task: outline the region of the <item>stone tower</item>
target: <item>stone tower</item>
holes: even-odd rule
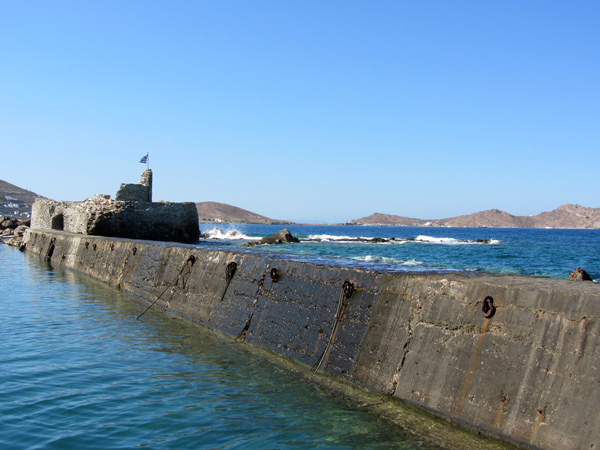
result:
[[[147,200],[145,201],[152,202],[152,173],[151,169],[146,168],[142,173],[141,180],[140,178],[140,183],[141,185],[146,187],[147,189]]]
[[[116,194],[115,200],[120,201],[152,202],[152,173],[151,169],[145,169],[142,174],[139,184],[128,184],[122,183]]]

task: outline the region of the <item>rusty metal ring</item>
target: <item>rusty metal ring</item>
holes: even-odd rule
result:
[[[353,284],[348,281],[345,281],[343,284],[343,293],[344,297],[349,298],[352,296],[353,291],[354,287]]]
[[[482,306],[482,312],[485,318],[492,318],[495,313],[496,309],[493,303],[493,298],[490,296],[486,296],[483,301]]]
[[[278,281],[279,276],[278,271],[276,268],[272,268],[270,271],[270,273],[271,281],[274,283]]]
[[[226,280],[227,284],[229,284],[235,273],[237,269],[237,262],[233,261],[226,265]]]

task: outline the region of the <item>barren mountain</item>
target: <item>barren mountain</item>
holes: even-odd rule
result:
[[[427,221],[425,220],[394,215],[375,213],[369,216],[351,221],[350,224],[357,225],[379,225],[402,226],[420,226],[425,225]]]
[[[600,228],[600,208],[589,208],[568,203],[550,212],[543,212],[534,216],[515,216],[497,209],[488,210],[468,215],[464,215],[451,218],[430,220],[414,219],[399,216],[376,213],[370,216],[351,221],[353,225],[362,225],[429,226],[470,227],[516,228]]]
[[[468,215],[464,215],[451,218],[430,221],[436,226],[461,227],[486,227],[509,228],[524,228],[533,227],[533,223],[531,217],[515,216],[503,211],[496,209],[492,209]]]
[[[40,197],[39,195],[27,190],[21,188],[0,179],[0,215],[15,216],[25,216],[30,214],[32,205],[36,198]]]
[[[537,227],[570,228],[600,228],[600,208],[589,208],[574,204],[567,203],[550,212],[543,212],[533,217]]]
[[[243,222],[247,223],[280,224],[289,223],[289,222],[271,219],[265,216],[240,208],[226,204],[215,202],[198,202],[196,205],[200,222]]]

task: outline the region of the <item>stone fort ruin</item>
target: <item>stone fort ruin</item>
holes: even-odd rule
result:
[[[192,202],[177,203],[167,202],[152,202],[152,170],[145,169],[138,184],[121,184],[114,201],[107,195],[97,195],[82,202],[58,201],[37,198],[32,208],[31,228],[59,230],[82,234],[124,238],[193,243],[198,241],[200,233],[196,205]]]
[[[148,202],[152,202],[152,171],[149,169],[145,169],[142,174],[139,184],[130,184],[122,183],[116,194],[115,199],[117,201],[127,201]]]

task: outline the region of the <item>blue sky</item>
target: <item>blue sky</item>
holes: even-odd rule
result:
[[[600,2],[594,1],[246,1],[0,1],[0,179],[57,200],[82,200],[96,193],[115,194],[121,182],[137,182],[144,167],[138,160],[148,152],[154,175],[154,199],[172,201],[216,201],[231,204],[277,219],[340,222],[378,212],[427,219],[443,218],[497,207],[514,215],[538,214],[568,202],[600,208]]]

